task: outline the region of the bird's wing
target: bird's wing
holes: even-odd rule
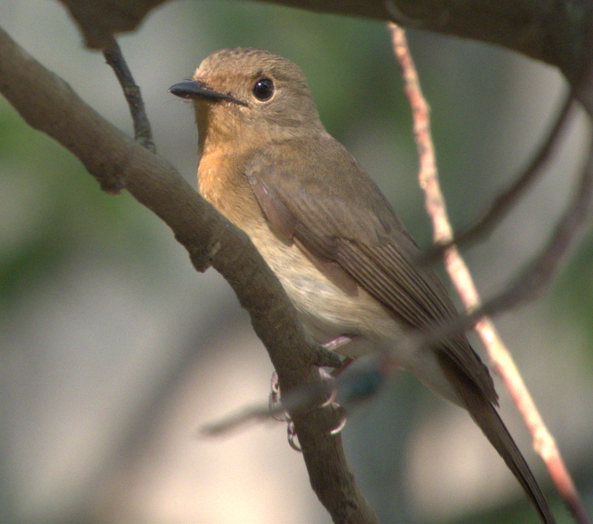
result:
[[[327,135],[318,139],[279,144],[254,156],[246,174],[256,197],[273,231],[287,242],[294,241],[311,257],[316,258],[320,269],[331,268],[334,276],[336,267],[372,295],[390,310],[395,318],[410,328],[423,329],[452,318],[458,313],[433,269],[414,266],[414,259],[419,250],[377,187],[343,147]],[[461,405],[465,407],[510,468],[537,509],[543,522],[553,524],[554,517],[529,467],[496,411],[497,396],[489,373],[463,334],[443,341],[433,347],[438,364],[454,390]]]
[[[429,268],[418,268],[413,261],[419,250],[376,185],[342,146],[327,134],[316,140],[295,140],[278,144],[255,155],[248,166],[246,175],[272,231],[286,241],[294,240],[309,256],[317,259],[319,268],[332,268],[334,277],[336,265],[374,297],[386,306],[400,323],[412,329],[423,329],[454,318],[458,313],[435,272]],[[476,385],[490,402],[497,403],[497,397],[490,374],[462,334],[451,338],[433,349],[445,353]]]

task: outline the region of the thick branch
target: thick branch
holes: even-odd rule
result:
[[[570,0],[516,0],[512,1],[486,0],[378,0],[267,0],[274,3],[321,12],[335,13],[366,17],[386,21],[393,21],[406,28],[416,28],[496,44],[557,67],[561,70],[573,87],[580,84],[593,54],[593,0],[574,1]],[[105,47],[111,35],[136,28],[151,9],[161,4],[166,0],[122,0],[118,2],[111,0],[61,0],[67,7],[81,29],[89,46],[97,48]],[[576,95],[588,109],[589,114],[593,114],[593,98],[590,90]]]
[[[113,126],[82,101],[68,85],[37,62],[0,29],[0,91],[17,110],[30,126],[49,135],[73,153],[99,182],[102,188],[114,194],[125,188],[141,203],[158,215],[173,231],[177,240],[186,248],[196,269],[202,272],[211,265],[220,272],[233,288],[242,306],[249,311],[254,329],[267,348],[283,389],[287,392],[320,379],[316,367],[320,350],[306,339],[292,306],[276,278],[243,232],[230,223],[196,193],[194,189],[165,161],[147,150]],[[334,428],[336,416],[330,407],[293,415],[313,487],[335,522],[376,522],[375,516],[358,489],[348,468],[339,436],[330,436],[326,428]]]

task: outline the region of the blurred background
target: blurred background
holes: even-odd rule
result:
[[[214,270],[198,275],[166,226],[124,192],[118,197],[106,195],[73,157],[46,136],[28,128],[4,99],[0,101],[0,522],[177,523],[327,523],[331,521],[310,488],[302,457],[288,447],[283,423],[263,424],[218,440],[195,437],[200,426],[267,398],[272,366],[230,288]],[[247,2],[169,2],[150,16],[136,33],[120,37],[120,44],[144,96],[158,151],[195,185],[197,133],[191,106],[167,93],[168,86],[190,76],[201,60],[217,49],[239,45],[265,48],[291,59],[303,68],[326,128],[350,150],[381,187],[421,246],[430,246],[431,234],[416,176],[418,164],[411,131],[411,119],[386,27],[381,23]],[[435,397],[411,376],[401,373],[377,397],[351,414],[342,436],[355,476],[383,523],[530,523],[538,520],[512,475],[465,413]],[[432,123],[442,184],[455,230],[466,229],[530,158],[568,90],[556,70],[492,46],[410,31],[410,44],[432,112]],[[496,324],[514,356],[591,512],[593,505],[593,243],[588,235],[545,295],[535,303],[497,318]],[[572,192],[588,131],[583,116],[577,115],[544,179],[488,239],[464,253],[484,298],[498,291],[541,249]],[[80,34],[60,4],[41,0],[2,0],[0,14],[3,28],[37,59],[69,83],[92,107],[129,134],[132,125],[119,87],[100,53],[84,50]],[[531,438],[499,380],[502,415],[550,499],[559,523],[572,522],[556,493],[539,458],[531,450]]]

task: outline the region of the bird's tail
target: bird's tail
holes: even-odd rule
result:
[[[537,510],[542,521],[546,524],[555,524],[555,519],[539,486],[528,465],[494,406],[477,386],[463,374],[462,370],[446,357],[439,360],[444,372],[451,379],[451,384],[460,399],[462,404],[469,412],[471,416],[503,459],[523,488],[526,494]]]

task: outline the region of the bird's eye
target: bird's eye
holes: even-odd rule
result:
[[[252,91],[254,95],[257,99],[261,101],[265,101],[269,100],[272,96],[274,92],[274,85],[272,80],[268,78],[262,78],[257,81],[254,86]]]

